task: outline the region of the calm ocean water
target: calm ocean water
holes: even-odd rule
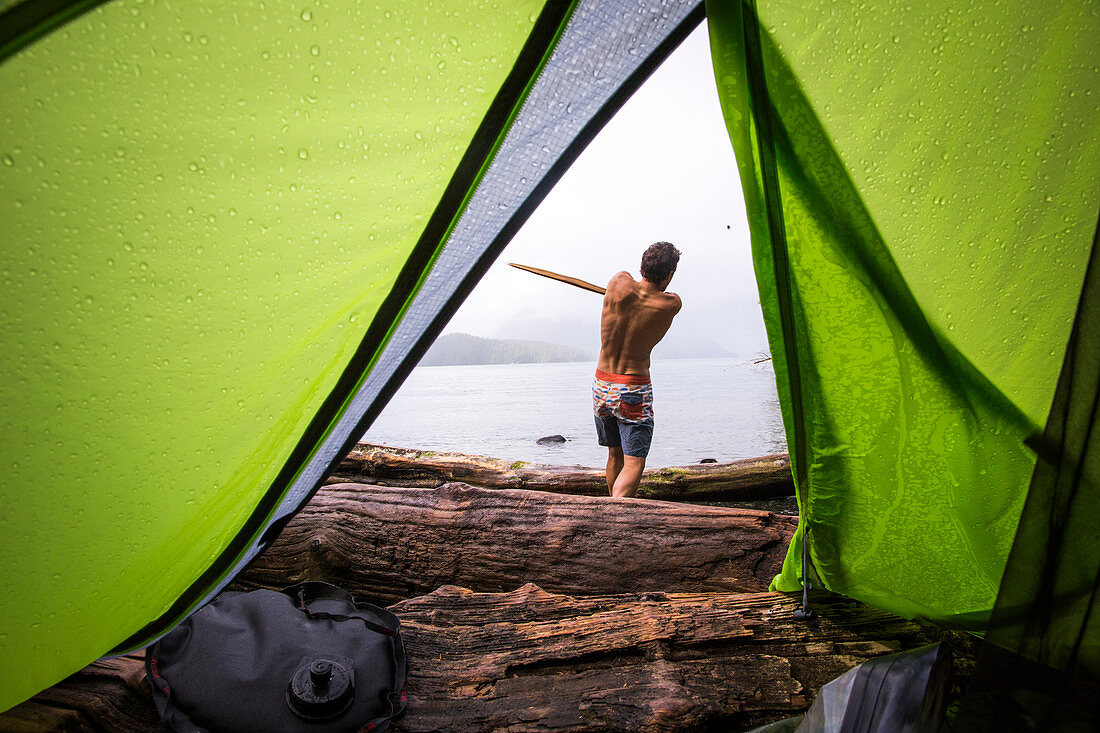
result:
[[[590,394],[594,363],[570,363],[426,367],[416,368],[362,439],[397,447],[480,454],[497,458],[560,465],[604,466],[607,453],[596,441]],[[722,358],[654,361],[651,368],[655,397],[655,433],[647,467],[682,465],[713,457],[720,461],[787,451],[771,363],[755,364],[748,360]],[[565,436],[567,443],[537,446],[537,438],[555,434]]]

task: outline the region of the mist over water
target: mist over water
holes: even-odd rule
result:
[[[428,367],[417,368],[364,436],[364,441],[405,448],[471,453],[514,461],[519,460],[546,464],[603,467],[608,452],[597,444],[590,397],[594,363],[565,363]],[[787,451],[771,363],[758,364],[735,358],[654,360],[651,368],[655,397],[655,433],[647,468],[696,463],[707,457],[722,461]],[[540,436],[562,434],[567,442],[543,446],[536,443]]]

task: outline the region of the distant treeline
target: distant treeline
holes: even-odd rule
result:
[[[462,333],[455,333],[438,338],[421,361],[420,366],[434,366],[533,363],[586,361],[594,360],[594,355],[577,348],[535,341],[487,339]]]

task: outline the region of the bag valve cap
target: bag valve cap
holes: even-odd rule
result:
[[[292,711],[301,718],[313,721],[327,720],[338,716],[350,706],[354,697],[353,670],[334,660],[319,658],[306,659],[300,664],[291,681],[287,693],[287,702]]]

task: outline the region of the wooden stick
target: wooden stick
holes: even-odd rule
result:
[[[600,294],[604,294],[606,290],[605,288],[580,279],[556,273],[550,271],[514,263],[508,263],[510,266],[562,282],[573,285],[579,288]]]

